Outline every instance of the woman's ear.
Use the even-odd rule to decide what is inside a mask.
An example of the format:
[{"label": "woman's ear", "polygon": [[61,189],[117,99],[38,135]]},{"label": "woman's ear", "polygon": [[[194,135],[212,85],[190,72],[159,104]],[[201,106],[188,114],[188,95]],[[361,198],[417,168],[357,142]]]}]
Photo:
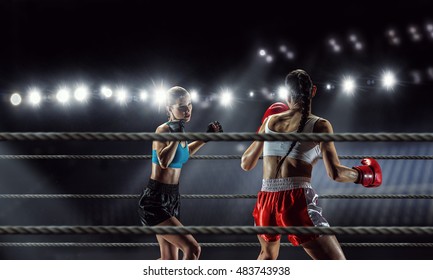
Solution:
[{"label": "woman's ear", "polygon": [[317,89],[316,85],[314,85],[313,84],[311,94],[313,98],[316,94],[317,90]]}]

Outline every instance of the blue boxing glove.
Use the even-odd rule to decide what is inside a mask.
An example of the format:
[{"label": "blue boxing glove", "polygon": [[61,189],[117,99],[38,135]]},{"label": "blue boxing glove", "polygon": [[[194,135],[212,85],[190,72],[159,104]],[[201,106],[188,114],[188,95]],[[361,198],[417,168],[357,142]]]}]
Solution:
[{"label": "blue boxing glove", "polygon": [[174,121],[171,121],[167,122],[167,124],[169,127],[169,131],[172,133],[181,133],[185,132],[184,126],[185,122],[184,120],[178,120]]}]

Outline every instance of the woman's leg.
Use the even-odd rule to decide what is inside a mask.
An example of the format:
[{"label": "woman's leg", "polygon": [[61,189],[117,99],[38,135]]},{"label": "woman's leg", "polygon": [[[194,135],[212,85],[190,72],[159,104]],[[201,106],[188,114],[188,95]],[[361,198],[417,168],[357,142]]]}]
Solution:
[{"label": "woman's leg", "polygon": [[268,242],[263,239],[259,234],[258,236],[261,246],[261,251],[257,259],[260,260],[276,260],[278,256],[279,252],[280,245],[280,241],[279,239],[276,241],[272,242]]},{"label": "woman's leg", "polygon": [[325,235],[318,238],[301,244],[308,255],[310,255],[312,259],[329,260],[344,260],[346,259],[344,254],[338,241],[334,235]]},{"label": "woman's leg", "polygon": [[164,239],[162,235],[156,235],[160,248],[161,257],[160,260],[177,260],[178,258],[178,248]]},{"label": "woman's leg", "polygon": [[[183,260],[197,260],[199,257],[201,252],[201,248],[195,239],[190,234],[186,235],[169,235],[157,235],[157,238],[160,245],[161,254],[161,258],[163,258],[162,254],[164,253],[166,257],[167,256],[172,256],[177,255],[177,250],[175,255],[172,247],[168,247],[166,243],[161,243],[159,240],[161,239],[173,246],[180,249],[183,253]],[[172,217],[157,225],[158,226],[183,226],[178,219],[174,217]]]}]

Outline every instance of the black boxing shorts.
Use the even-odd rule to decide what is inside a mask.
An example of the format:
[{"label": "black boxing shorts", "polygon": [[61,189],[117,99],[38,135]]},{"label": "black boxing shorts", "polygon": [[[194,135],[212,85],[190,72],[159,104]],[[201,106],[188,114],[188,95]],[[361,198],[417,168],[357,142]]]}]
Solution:
[{"label": "black boxing shorts", "polygon": [[139,201],[139,207],[138,211],[140,218],[142,224],[146,226],[155,226],[172,217],[176,217],[180,221],[180,197],[178,184],[166,184],[150,179],[149,180],[148,185],[144,189]]}]

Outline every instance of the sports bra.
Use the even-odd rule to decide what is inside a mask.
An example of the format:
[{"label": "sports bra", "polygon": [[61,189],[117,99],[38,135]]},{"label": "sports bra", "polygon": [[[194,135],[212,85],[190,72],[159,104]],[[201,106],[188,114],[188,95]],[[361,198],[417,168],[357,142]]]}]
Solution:
[{"label": "sports bra", "polygon": [[[188,161],[189,155],[189,150],[188,145],[185,145],[185,147],[182,147],[181,143],[179,143],[174,157],[172,161],[169,165],[168,167],[173,168],[182,168],[182,165],[186,163]],[[156,150],[152,150],[152,163],[154,163],[158,165],[160,165],[158,159]]]},{"label": "sports bra", "polygon": [[[186,163],[188,161],[189,157],[189,149],[187,143],[183,148],[180,141],[177,148],[175,155],[172,161],[169,165],[168,167],[171,168],[182,168],[182,165]],[[152,163],[159,165],[160,165],[158,159],[156,150],[152,150]]]},{"label": "sports bra", "polygon": [[[288,156],[289,157],[295,159],[304,161],[310,164],[322,155],[319,147],[318,142],[302,142],[298,141]],[[290,147],[291,143],[290,141],[265,141],[263,149],[263,156],[285,156],[288,151]],[[314,126],[315,124],[320,118],[316,116],[309,116],[302,132],[309,133],[313,132]],[[276,132],[269,129],[269,123],[271,116],[269,116],[265,125],[265,133],[272,133],[276,134],[282,132]]]}]

